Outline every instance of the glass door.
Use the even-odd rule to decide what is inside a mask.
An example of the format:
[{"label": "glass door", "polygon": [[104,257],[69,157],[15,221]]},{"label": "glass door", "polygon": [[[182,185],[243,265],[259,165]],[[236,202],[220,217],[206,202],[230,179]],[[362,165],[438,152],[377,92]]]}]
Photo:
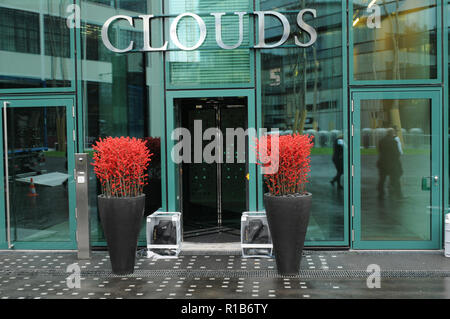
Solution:
[{"label": "glass door", "polygon": [[2,221],[7,248],[20,249],[75,249],[75,186],[73,178],[74,162],[74,115],[72,99],[31,99],[1,99],[2,111],[1,150],[3,161],[1,185],[5,192],[5,196],[2,200],[5,213]]},{"label": "glass door", "polygon": [[440,171],[440,96],[438,91],[405,91],[357,92],[352,94],[353,125],[352,130],[353,140],[353,210],[353,249],[439,249],[440,191],[441,178]]},{"label": "glass door", "polygon": [[247,156],[246,151],[248,148],[248,139],[244,141],[237,136],[227,136],[227,129],[236,130],[240,129],[243,131],[247,129],[247,101],[244,99],[225,99],[219,110],[219,124],[221,132],[224,134],[225,141],[223,149],[223,162],[220,166],[219,176],[221,185],[220,222],[222,226],[234,229],[240,229],[240,225],[242,213],[247,210],[247,199],[248,185],[246,176],[247,172]]},{"label": "glass door", "polygon": [[[247,155],[248,141],[244,134],[247,127],[247,98],[219,97],[218,98],[190,99],[178,99],[177,103],[181,117],[181,127],[186,128],[190,133],[190,145],[185,145],[186,150],[190,150],[190,156],[185,157],[181,168],[182,182],[181,190],[184,236],[196,235],[209,232],[228,231],[236,233],[240,228],[240,219],[243,211],[247,211]],[[209,158],[210,153],[213,158]]]},{"label": "glass door", "polygon": [[[201,139],[208,128],[216,127],[216,122],[217,118],[215,105],[208,106],[200,100],[184,100],[181,106],[182,120],[182,126],[188,129],[192,136],[188,148],[191,152],[190,161],[182,162],[182,208],[184,231],[185,235],[200,229],[216,229],[218,225],[219,187],[217,179],[217,172],[219,163],[215,162],[211,163],[206,162],[201,152],[205,148],[209,141]],[[200,134],[196,136],[195,131],[198,130]]]}]

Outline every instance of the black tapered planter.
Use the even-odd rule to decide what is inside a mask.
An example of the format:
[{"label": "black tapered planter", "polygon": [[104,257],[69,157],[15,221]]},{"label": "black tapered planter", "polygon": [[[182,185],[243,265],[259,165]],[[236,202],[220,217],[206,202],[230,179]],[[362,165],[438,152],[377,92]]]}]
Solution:
[{"label": "black tapered planter", "polygon": [[298,194],[294,195],[280,196],[274,196],[270,194],[264,194],[264,203],[273,244],[274,251],[278,272],[282,275],[298,275],[299,273],[301,258],[309,219],[312,200],[312,194],[308,193],[303,195]]},{"label": "black tapered planter", "polygon": [[100,218],[107,244],[113,273],[119,275],[131,274],[134,270],[135,260],[138,238],[141,227],[144,212],[145,202],[145,194],[135,197],[114,198],[112,197],[108,198],[102,195],[98,196],[98,206]]}]

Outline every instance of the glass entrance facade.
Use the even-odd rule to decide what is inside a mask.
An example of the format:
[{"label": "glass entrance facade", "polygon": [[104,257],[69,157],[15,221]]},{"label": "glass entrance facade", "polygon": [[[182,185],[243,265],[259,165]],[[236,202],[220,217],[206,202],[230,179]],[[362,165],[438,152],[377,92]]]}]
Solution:
[{"label": "glass entrance facade", "polygon": [[[180,183],[181,205],[183,213],[184,235],[218,231],[233,233],[238,237],[234,239],[239,242],[240,230],[240,220],[242,212],[247,211],[247,197],[248,187],[246,178],[247,170],[247,158],[248,138],[241,138],[236,134],[230,135],[228,130],[235,131],[241,129],[246,131],[248,102],[246,98],[233,97],[219,98],[189,99],[175,99],[176,111],[179,116],[179,126],[184,128],[193,133],[189,141],[181,140],[180,143],[189,143],[190,159],[181,164]],[[202,135],[211,134],[211,139],[217,139],[219,143],[211,152],[212,157],[219,160],[212,161],[203,155],[201,161],[195,161],[196,139],[195,133],[197,129]],[[203,140],[200,148],[206,150],[211,140]]]},{"label": "glass entrance facade", "polygon": [[[209,128],[224,132],[228,129],[278,129],[281,134],[300,133],[314,135],[309,190],[313,195],[312,213],[306,239],[308,247],[339,247],[361,249],[440,249],[443,242],[443,220],[449,205],[449,46],[449,0],[280,0],[3,0],[0,4],[0,86],[2,146],[1,188],[10,192],[0,199],[0,248],[47,249],[74,249],[75,206],[73,188],[73,153],[85,152],[92,156],[92,144],[102,136],[131,136],[145,139],[153,155],[149,171],[150,182],[146,190],[146,215],[159,209],[182,212],[185,235],[203,229],[236,229],[241,212],[263,210],[264,183],[257,166],[249,160],[254,135],[247,135],[242,153],[222,147],[212,154],[244,158],[242,163],[177,163],[171,154],[179,141],[172,133],[182,127],[194,135],[196,120],[202,119],[202,136]],[[89,197],[92,246],[104,246],[105,242],[97,211],[98,186],[91,169]],[[38,196],[29,196],[31,182],[31,177]],[[68,178],[55,186],[57,175]],[[140,243],[145,244],[144,220]],[[208,147],[208,140],[202,139],[202,148]]]}]

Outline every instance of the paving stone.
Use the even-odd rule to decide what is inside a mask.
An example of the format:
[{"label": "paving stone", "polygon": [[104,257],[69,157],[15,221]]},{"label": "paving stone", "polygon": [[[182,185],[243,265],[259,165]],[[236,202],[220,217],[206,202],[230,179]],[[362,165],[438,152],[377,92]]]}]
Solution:
[{"label": "paving stone", "polygon": [[[277,275],[275,260],[271,258],[242,258],[238,255],[183,255],[173,259],[155,259],[140,258],[136,260],[141,264],[134,274],[126,276],[112,275],[107,252],[93,252],[90,261],[77,261],[75,253],[32,253],[0,252],[0,299],[36,298],[41,299],[72,298],[76,299],[95,298],[164,298],[312,298],[352,298],[356,297],[379,298],[450,298],[450,260],[437,253],[392,253],[318,252],[310,251],[302,260],[300,275],[288,278]],[[374,263],[379,265],[381,270],[381,289],[370,289],[367,285],[367,266]],[[68,286],[66,267],[75,263],[81,267],[80,289]],[[58,269],[55,265],[56,261],[64,267]]]}]

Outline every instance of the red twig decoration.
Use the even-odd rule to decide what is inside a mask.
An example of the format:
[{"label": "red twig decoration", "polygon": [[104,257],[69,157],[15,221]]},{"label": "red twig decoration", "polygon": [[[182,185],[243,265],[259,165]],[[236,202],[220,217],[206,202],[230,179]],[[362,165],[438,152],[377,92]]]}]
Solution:
[{"label": "red twig decoration", "polygon": [[144,185],[146,185],[148,175],[146,171],[153,154],[150,154],[145,142],[139,139],[127,137],[108,137],[97,141],[93,146],[94,152],[93,161],[94,171],[101,184],[102,190],[102,194],[108,197],[134,197],[142,194]]},{"label": "red twig decoration", "polygon": [[[305,194],[310,170],[310,155],[313,144],[313,136],[303,135],[297,133],[290,135],[274,136],[278,139],[278,143],[270,143],[274,135],[268,135],[262,136],[259,140],[255,139],[256,145],[254,148],[258,164],[264,167],[272,166],[279,167],[276,172],[269,174],[264,174],[264,179],[269,191],[272,195],[279,196],[294,194]],[[270,154],[279,154],[278,158]],[[267,162],[270,157],[271,162]]]}]

